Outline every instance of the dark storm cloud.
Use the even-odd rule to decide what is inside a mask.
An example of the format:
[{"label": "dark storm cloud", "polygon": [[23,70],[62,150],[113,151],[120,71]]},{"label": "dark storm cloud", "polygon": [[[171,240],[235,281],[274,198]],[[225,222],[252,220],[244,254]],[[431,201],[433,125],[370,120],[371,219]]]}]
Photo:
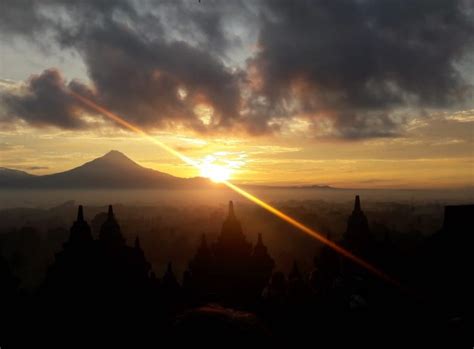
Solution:
[{"label": "dark storm cloud", "polygon": [[25,170],[35,171],[36,170],[42,170],[49,169],[49,167],[45,166],[29,166],[31,167],[26,167]]},{"label": "dark storm cloud", "polygon": [[182,38],[193,44],[193,46],[204,48],[215,56],[233,60],[232,53],[238,50],[244,50],[246,45],[245,40],[236,32],[244,30],[258,32],[258,11],[259,1],[253,1],[235,0],[231,1],[213,0],[206,0],[200,3],[196,1],[182,0],[177,0],[172,2],[163,2],[158,6],[157,15],[167,29],[166,32],[174,32],[174,38]]},{"label": "dark storm cloud", "polygon": [[[166,41],[162,32],[160,18],[150,14],[141,14],[139,19],[134,8],[108,1],[96,2],[82,2],[69,5],[59,4],[55,11],[63,11],[67,14],[65,23],[58,22],[49,27],[57,41],[62,47],[75,49],[83,58],[93,85],[94,92],[93,99],[141,126],[158,127],[181,125],[203,132],[212,129],[228,128],[238,116],[240,94],[237,76],[229,71],[220,60],[204,50],[190,45],[183,41]],[[3,99],[8,110],[14,115],[32,124],[50,123],[56,126],[70,128],[81,126],[75,112],[77,103],[61,89],[57,88],[60,84],[47,84],[43,90],[36,77],[31,80],[36,84],[29,87],[28,93],[23,96],[4,94]],[[200,104],[211,106],[214,114],[211,125],[207,127],[193,110]],[[42,107],[42,111],[34,115],[34,109]],[[209,22],[209,18],[200,16],[204,22]],[[211,30],[208,23],[202,25]],[[23,30],[16,34],[26,34]]]},{"label": "dark storm cloud", "polygon": [[[216,118],[215,127],[225,127],[233,119],[237,119],[240,98],[237,78],[227,70],[223,64],[205,51],[194,48],[183,42],[167,42],[160,40],[150,40],[120,25],[110,24],[104,28],[97,28],[83,33],[74,42],[77,48],[82,54],[88,68],[90,77],[97,91],[97,99],[117,112],[122,114],[144,126],[162,126],[168,123],[181,123],[198,130],[204,130],[202,123],[192,110],[200,103],[213,106]],[[179,95],[180,88],[183,94]]]},{"label": "dark storm cloud", "polygon": [[352,138],[390,135],[397,131],[397,120],[392,114],[397,108],[409,106],[417,108],[447,108],[463,100],[470,89],[455,68],[456,62],[468,49],[472,49],[474,34],[472,8],[467,1],[413,0],[406,2],[395,0],[328,1],[324,0],[278,1],[269,0],[265,3],[262,17],[263,21],[259,42],[261,51],[251,62],[262,82],[254,92],[266,101],[267,117],[300,113],[309,117],[325,115],[332,119],[337,130],[342,137]]},{"label": "dark storm cloud", "polygon": [[13,1],[2,1],[0,5],[0,34],[4,39],[8,38],[6,34],[21,34],[31,36],[37,31],[45,30],[51,23],[39,13],[39,2],[34,2],[27,0],[17,0]]},{"label": "dark storm cloud", "polygon": [[[4,91],[2,99],[10,117],[17,117],[35,125],[51,124],[63,128],[84,128],[80,107],[65,91],[66,86],[82,93],[141,126],[155,128],[181,125],[202,132],[228,130],[234,127],[242,128],[252,134],[278,131],[286,121],[296,116],[310,120],[315,135],[351,139],[397,136],[406,120],[403,110],[446,109],[459,105],[468,98],[471,89],[456,68],[457,61],[473,47],[474,29],[472,3],[468,1],[416,0],[405,2],[390,0],[350,0],[332,1],[322,0],[229,2],[204,0],[200,3],[183,1],[169,2],[93,1],[63,2],[50,0],[36,3],[17,1],[2,6],[7,9],[0,14],[0,27],[4,36],[20,35],[27,38],[52,40],[61,47],[79,52],[87,67],[92,88],[77,82],[65,83],[57,72],[51,70],[31,79],[23,96]],[[227,66],[233,47],[244,49],[253,39],[246,40],[232,31],[244,27],[258,26],[260,35],[255,39],[258,50],[241,69]],[[204,124],[194,110],[199,103],[213,107],[214,117],[210,125]]]},{"label": "dark storm cloud", "polygon": [[[7,110],[8,114],[0,114],[0,119],[6,120],[8,118],[17,117],[35,126],[55,126],[66,129],[75,129],[82,128],[86,125],[79,116],[81,107],[73,97],[68,93],[68,88],[77,89],[82,85],[76,82],[71,82],[68,86],[60,73],[54,69],[50,69],[45,71],[39,75],[32,76],[26,84],[19,92],[0,92],[0,100],[2,104]],[[82,87],[82,92],[85,92],[86,87]]]}]

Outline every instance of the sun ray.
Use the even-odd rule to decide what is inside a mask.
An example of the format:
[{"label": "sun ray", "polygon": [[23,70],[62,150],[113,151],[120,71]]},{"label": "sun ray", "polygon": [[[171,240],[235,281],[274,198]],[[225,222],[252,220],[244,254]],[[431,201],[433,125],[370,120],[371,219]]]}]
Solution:
[{"label": "sun ray", "polygon": [[[392,284],[399,286],[398,282],[376,267],[325,237],[322,234],[300,222],[243,189],[232,183],[228,179],[231,173],[225,173],[220,169],[213,168],[215,174],[209,173],[208,178],[222,183],[232,190],[293,226],[308,235],[316,239],[341,255],[345,257],[386,281]],[[121,117],[90,100],[70,90],[70,94],[92,109],[145,138],[169,153],[177,157],[187,164],[192,166],[203,172],[201,164],[184,155],[153,137],[138,127],[127,121]]]},{"label": "sun ray", "polygon": [[214,182],[219,183],[224,182],[230,179],[231,173],[231,169],[220,165],[209,163],[201,165],[200,166],[200,173],[203,177],[211,179]]}]

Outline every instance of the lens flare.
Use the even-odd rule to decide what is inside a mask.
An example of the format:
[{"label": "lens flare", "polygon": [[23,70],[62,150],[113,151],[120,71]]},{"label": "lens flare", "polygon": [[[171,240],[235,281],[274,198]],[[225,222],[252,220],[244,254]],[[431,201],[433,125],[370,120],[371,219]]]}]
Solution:
[{"label": "lens flare", "polygon": [[223,159],[217,156],[223,154],[215,153],[216,154],[206,156],[203,160],[199,162],[200,176],[211,179],[213,182],[220,183],[229,180],[233,172],[232,165],[221,160]]},{"label": "lens flare", "polygon": [[231,169],[225,167],[220,165],[212,164],[205,164],[200,166],[200,173],[202,177],[208,178],[212,180],[214,182],[219,183],[224,182],[230,179],[231,173]]},{"label": "lens flare", "polygon": [[191,159],[153,137],[138,127],[125,120],[116,114],[110,111],[90,100],[70,90],[70,94],[92,109],[145,138],[162,149],[177,157],[186,163],[200,170],[203,176],[222,183],[232,190],[288,223],[308,235],[316,239],[343,256],[371,272],[386,281],[399,287],[399,283],[377,268],[334,242],[328,239],[318,232],[293,218],[241,188],[234,184],[228,181],[230,174],[230,170],[218,165],[211,166],[207,169],[201,164]]},{"label": "lens flare", "polygon": [[301,223],[300,222],[260,199],[239,187],[227,181],[223,181],[222,183],[239,194],[258,205],[266,210],[312,237],[318,240],[343,256],[347,258],[388,282],[395,285],[399,286],[399,283],[375,267],[334,242],[328,239],[321,234]]}]

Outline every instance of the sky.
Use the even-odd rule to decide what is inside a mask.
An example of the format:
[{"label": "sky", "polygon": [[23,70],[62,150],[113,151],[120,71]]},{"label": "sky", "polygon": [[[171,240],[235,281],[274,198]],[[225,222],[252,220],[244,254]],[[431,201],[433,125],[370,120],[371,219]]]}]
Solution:
[{"label": "sky", "polygon": [[183,177],[200,176],[199,170],[189,166],[85,105],[69,92],[74,92],[115,113],[154,137],[202,164],[215,164],[229,170],[235,183],[286,185],[316,184],[350,188],[464,188],[474,186],[474,3],[469,0],[413,0],[406,2],[393,0],[201,1],[177,1],[87,0],[76,2],[52,0],[39,1],[3,0],[0,5],[0,166],[40,175],[67,170],[113,150],[119,150],[141,165]]}]

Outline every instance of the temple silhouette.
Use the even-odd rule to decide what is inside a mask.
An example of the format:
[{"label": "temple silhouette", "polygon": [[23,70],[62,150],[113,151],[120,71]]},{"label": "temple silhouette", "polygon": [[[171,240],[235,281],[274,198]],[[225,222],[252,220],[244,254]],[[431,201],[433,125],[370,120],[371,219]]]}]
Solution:
[{"label": "temple silhouette", "polygon": [[354,251],[360,252],[367,248],[372,238],[370,231],[368,220],[365,214],[362,209],[359,194],[355,198],[354,207],[352,213],[348,218],[347,227],[344,237],[347,246],[351,248]]},{"label": "temple silhouette", "polygon": [[272,273],[275,263],[263,242],[261,234],[258,234],[257,243],[253,246],[247,241],[242,229],[241,224],[235,215],[233,202],[229,201],[228,213],[216,242],[209,246],[205,235],[203,233],[199,246],[195,255],[190,261],[184,276],[185,286],[198,294],[203,299],[215,297],[222,301],[233,303],[237,302],[254,301],[259,298]]},{"label": "temple silhouette", "polygon": [[[97,216],[98,238],[94,239],[82,205],[78,207],[77,216],[69,231],[69,236],[55,256],[37,293],[32,296],[22,294],[18,288],[18,280],[12,273],[6,260],[0,256],[1,304],[9,323],[1,326],[0,336],[21,347],[26,346],[29,337],[21,336],[21,330],[26,329],[41,343],[59,347],[69,346],[56,332],[74,340],[76,345],[87,346],[98,338],[109,345],[122,345],[127,342],[134,347],[143,347],[166,340],[177,345],[195,343],[220,345],[224,343],[286,346],[309,343],[317,329],[318,344],[336,346],[357,343],[397,347],[408,342],[419,345],[436,344],[438,340],[449,340],[450,347],[470,343],[466,321],[473,312],[471,275],[472,267],[472,218],[474,205],[445,206],[444,222],[440,230],[431,236],[411,255],[403,250],[397,251],[390,239],[377,238],[363,209],[360,197],[356,196],[345,230],[337,241],[328,234],[327,238],[410,285],[411,289],[390,285],[324,245],[314,257],[312,270],[302,270],[299,260],[295,259],[287,274],[277,269],[260,233],[253,244],[248,241],[231,200],[216,241],[208,241],[205,234],[201,236],[180,281],[170,260],[162,277],[155,275],[137,236],[131,245],[127,244],[112,206]],[[43,321],[46,313],[49,321]]]},{"label": "temple silhouette", "polygon": [[120,227],[115,217],[112,206],[109,206],[106,220],[101,226],[99,240],[93,240],[90,227],[84,218],[83,207],[79,206],[76,220],[71,227],[69,239],[63,245],[63,250],[56,254],[55,260],[49,268],[43,288],[44,292],[48,294],[59,294],[63,297],[69,293],[80,294],[84,297],[104,297],[117,296],[122,293],[138,292],[150,283],[150,264],[146,259],[140,245],[138,236],[133,247],[127,246],[121,232]]},{"label": "temple silhouette", "polygon": [[61,251],[56,254],[54,261],[48,270],[41,292],[45,295],[52,297],[80,294],[82,299],[102,297],[107,298],[135,295],[140,297],[154,291],[176,301],[187,293],[196,302],[218,301],[236,306],[258,301],[271,276],[275,263],[264,244],[260,233],[254,247],[247,240],[234,211],[233,203],[229,202],[228,214],[222,225],[222,229],[215,243],[208,245],[205,235],[202,235],[196,254],[189,262],[188,268],[184,273],[181,286],[170,262],[162,278],[157,278],[146,258],[137,235],[133,246],[128,246],[121,232],[120,226],[113,211],[113,207],[109,206],[107,216],[100,228],[99,239],[93,240],[91,229],[84,217],[83,207],[79,206],[76,220],[70,228],[70,234]]}]

